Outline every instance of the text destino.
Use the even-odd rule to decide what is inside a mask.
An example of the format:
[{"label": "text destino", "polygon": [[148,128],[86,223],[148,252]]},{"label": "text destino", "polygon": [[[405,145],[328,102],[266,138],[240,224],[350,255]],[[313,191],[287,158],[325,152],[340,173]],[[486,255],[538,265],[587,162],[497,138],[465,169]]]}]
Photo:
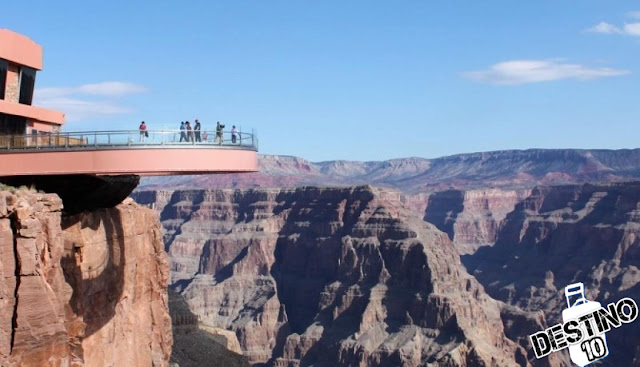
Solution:
[{"label": "text destino", "polygon": [[580,343],[585,339],[609,331],[611,327],[618,328],[624,323],[631,323],[638,317],[638,307],[634,300],[630,298],[624,298],[615,303],[609,303],[607,308],[602,307],[592,312],[575,319],[567,321],[561,324],[557,324],[544,330],[531,335],[529,337],[532,344],[537,358],[541,358],[572,345]]}]

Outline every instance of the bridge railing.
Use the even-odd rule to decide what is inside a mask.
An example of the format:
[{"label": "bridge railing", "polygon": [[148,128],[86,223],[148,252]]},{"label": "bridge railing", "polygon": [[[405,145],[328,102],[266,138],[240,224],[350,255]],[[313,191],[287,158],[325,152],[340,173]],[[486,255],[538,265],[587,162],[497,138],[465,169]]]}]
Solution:
[{"label": "bridge railing", "polygon": [[237,132],[234,139],[230,131],[223,131],[220,135],[213,131],[161,130],[122,130],[120,131],[91,131],[47,133],[12,135],[0,135],[0,152],[11,150],[50,150],[114,148],[175,147],[187,147],[192,146],[213,148],[220,147],[254,150],[258,151],[258,140],[255,133]]}]

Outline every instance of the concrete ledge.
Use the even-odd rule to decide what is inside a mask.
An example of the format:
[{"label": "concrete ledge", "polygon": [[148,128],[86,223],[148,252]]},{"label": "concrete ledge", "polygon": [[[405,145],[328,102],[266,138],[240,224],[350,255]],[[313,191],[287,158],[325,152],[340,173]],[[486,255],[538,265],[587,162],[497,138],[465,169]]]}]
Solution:
[{"label": "concrete ledge", "polygon": [[240,172],[253,172],[258,170],[257,154],[254,150],[202,148],[196,149],[189,147],[168,149],[148,147],[144,149],[79,150],[59,151],[22,152],[18,150],[14,152],[2,154],[0,161],[0,176],[89,174],[98,175],[127,175],[131,174],[144,176],[163,175],[206,174]]}]

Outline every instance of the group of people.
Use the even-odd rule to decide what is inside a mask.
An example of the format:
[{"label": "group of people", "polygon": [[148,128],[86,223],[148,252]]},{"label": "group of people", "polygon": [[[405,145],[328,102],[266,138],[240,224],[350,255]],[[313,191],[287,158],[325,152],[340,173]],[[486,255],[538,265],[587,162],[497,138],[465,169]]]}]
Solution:
[{"label": "group of people", "polygon": [[[201,132],[201,124],[197,118],[193,127],[189,121],[182,121],[180,127],[180,142],[201,142],[204,140],[206,143],[208,137],[206,132]],[[213,142],[215,143],[222,144],[224,140],[223,133],[225,126],[218,121],[216,127],[216,134]],[[139,126],[140,136],[140,141],[144,142],[148,135],[146,124],[143,120]],[[239,140],[239,134],[234,124],[231,130],[231,139],[233,145]]]},{"label": "group of people", "polygon": [[[180,142],[186,141],[197,142],[202,142],[201,131],[201,125],[198,119],[196,119],[193,129],[189,121],[185,121],[181,122],[180,131]],[[205,132],[204,134],[205,142],[207,137]]]}]

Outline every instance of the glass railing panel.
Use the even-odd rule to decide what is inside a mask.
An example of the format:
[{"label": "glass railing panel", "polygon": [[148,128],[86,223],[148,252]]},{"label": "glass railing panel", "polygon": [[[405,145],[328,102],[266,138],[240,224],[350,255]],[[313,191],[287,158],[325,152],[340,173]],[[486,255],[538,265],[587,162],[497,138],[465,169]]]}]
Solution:
[{"label": "glass railing panel", "polygon": [[38,150],[46,149],[50,150],[73,149],[89,149],[123,147],[129,147],[136,148],[165,146],[169,147],[182,146],[225,147],[257,150],[257,139],[254,134],[239,132],[233,134],[229,131],[218,132],[214,131],[149,130],[142,132],[135,130],[125,130],[123,131],[87,131],[62,133],[24,135],[0,135],[0,150],[28,150],[33,149]]}]

